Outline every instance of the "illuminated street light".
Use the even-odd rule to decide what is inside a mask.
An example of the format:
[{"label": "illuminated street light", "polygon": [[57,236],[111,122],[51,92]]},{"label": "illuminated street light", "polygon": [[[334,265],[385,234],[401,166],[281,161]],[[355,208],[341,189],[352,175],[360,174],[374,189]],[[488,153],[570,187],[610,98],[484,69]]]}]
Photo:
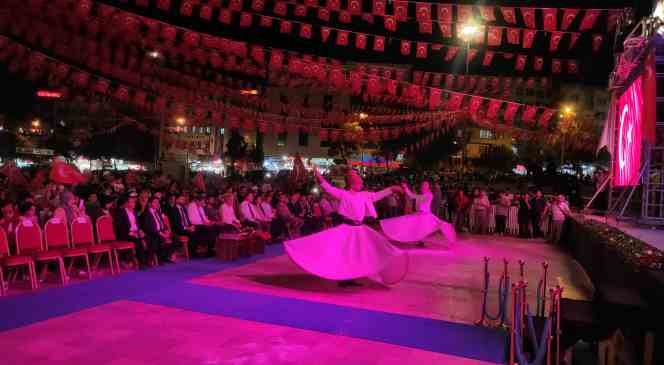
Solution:
[{"label": "illuminated street light", "polygon": [[362,121],[363,120],[368,118],[368,114],[366,113],[361,112],[360,114],[359,112],[359,117]]},{"label": "illuminated street light", "polygon": [[240,93],[242,95],[258,95],[259,93],[257,89],[248,89],[246,90],[241,90]]},{"label": "illuminated street light", "polygon": [[40,124],[40,120],[38,119],[34,119],[31,123],[31,125],[35,128],[39,128]]},{"label": "illuminated street light", "polygon": [[176,119],[175,120],[178,125],[184,125],[186,122],[186,118],[182,117],[176,117]]},{"label": "illuminated street light", "polygon": [[469,42],[475,37],[476,37],[480,30],[478,25],[472,22],[467,23],[462,25],[459,33],[459,37],[463,40],[467,42]]},{"label": "illuminated street light", "polygon": [[159,58],[161,55],[158,51],[154,50],[147,53],[148,57],[155,59]]}]

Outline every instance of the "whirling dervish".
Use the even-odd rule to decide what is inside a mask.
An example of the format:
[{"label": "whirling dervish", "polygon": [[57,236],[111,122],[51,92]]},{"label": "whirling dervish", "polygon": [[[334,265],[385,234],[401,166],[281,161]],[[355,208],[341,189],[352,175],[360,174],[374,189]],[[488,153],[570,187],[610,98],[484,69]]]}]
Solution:
[{"label": "whirling dervish", "polygon": [[428,181],[424,181],[421,185],[420,190],[420,194],[413,193],[406,184],[402,184],[402,188],[407,198],[415,200],[415,213],[388,219],[381,220],[380,223],[383,233],[389,238],[394,241],[405,243],[416,243],[423,247],[423,240],[438,231],[440,231],[447,241],[451,243],[456,242],[456,233],[453,226],[449,223],[440,219],[431,212],[431,205],[433,197]]},{"label": "whirling dervish", "polygon": [[384,236],[367,225],[366,219],[377,219],[374,203],[401,189],[397,186],[377,192],[363,191],[363,179],[351,168],[346,175],[347,190],[334,187],[321,176],[316,167],[314,172],[322,189],[333,197],[338,200],[338,214],[343,218],[343,223],[336,227],[311,235],[284,242],[285,249],[292,260],[304,270],[314,275],[327,279],[340,281],[339,286],[348,286],[359,285],[352,280],[367,277],[376,278],[384,284],[395,284],[404,278],[408,269],[408,254],[391,244]]}]

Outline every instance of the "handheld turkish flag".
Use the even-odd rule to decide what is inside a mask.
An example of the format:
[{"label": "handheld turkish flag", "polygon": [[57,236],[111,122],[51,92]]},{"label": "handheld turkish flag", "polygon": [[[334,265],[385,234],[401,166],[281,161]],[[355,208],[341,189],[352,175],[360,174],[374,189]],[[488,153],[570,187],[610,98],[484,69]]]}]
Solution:
[{"label": "handheld turkish flag", "polygon": [[27,180],[21,172],[19,168],[12,162],[6,162],[0,169],[0,174],[6,176],[8,181],[9,185],[16,186],[22,186],[27,185]]},{"label": "handheld turkish flag", "polygon": [[68,164],[61,160],[53,160],[49,177],[51,181],[56,183],[68,185],[75,185],[86,182],[87,178],[82,174],[73,166]]}]

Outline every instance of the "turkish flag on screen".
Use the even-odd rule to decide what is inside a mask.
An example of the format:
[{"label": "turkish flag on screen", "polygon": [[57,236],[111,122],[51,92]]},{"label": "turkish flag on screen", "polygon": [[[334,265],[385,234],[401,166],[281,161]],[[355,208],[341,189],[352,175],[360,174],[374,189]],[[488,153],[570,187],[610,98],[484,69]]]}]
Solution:
[{"label": "turkish flag on screen", "polygon": [[64,162],[60,160],[54,160],[52,164],[51,169],[49,176],[50,180],[56,183],[68,185],[74,185],[82,183],[88,180],[84,175],[79,172],[77,168]]}]

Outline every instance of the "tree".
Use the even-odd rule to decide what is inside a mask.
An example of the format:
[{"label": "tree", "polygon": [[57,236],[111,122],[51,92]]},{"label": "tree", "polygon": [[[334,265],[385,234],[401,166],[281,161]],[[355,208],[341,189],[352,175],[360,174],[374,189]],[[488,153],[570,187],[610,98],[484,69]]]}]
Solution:
[{"label": "tree", "polygon": [[508,172],[513,169],[515,162],[515,154],[511,148],[504,146],[496,146],[491,148],[479,159],[474,162],[476,166],[487,169],[494,172]]},{"label": "tree", "polygon": [[251,161],[254,162],[258,169],[263,166],[264,158],[264,154],[263,143],[264,137],[262,132],[258,131],[256,133],[256,142],[249,154]]},{"label": "tree", "polygon": [[[440,134],[429,144],[420,150],[416,152],[414,161],[413,162],[416,167],[421,167],[427,169],[433,168],[437,164],[448,159],[452,155],[458,152],[462,148],[463,144],[458,142],[456,129],[451,129]],[[414,138],[411,138],[411,141],[421,140],[426,135],[420,135]]]},{"label": "tree", "polygon": [[226,155],[230,158],[231,162],[230,172],[232,176],[236,175],[235,164],[238,161],[244,159],[247,155],[247,148],[248,146],[246,141],[240,133],[238,129],[232,129],[230,137],[226,145]]}]

